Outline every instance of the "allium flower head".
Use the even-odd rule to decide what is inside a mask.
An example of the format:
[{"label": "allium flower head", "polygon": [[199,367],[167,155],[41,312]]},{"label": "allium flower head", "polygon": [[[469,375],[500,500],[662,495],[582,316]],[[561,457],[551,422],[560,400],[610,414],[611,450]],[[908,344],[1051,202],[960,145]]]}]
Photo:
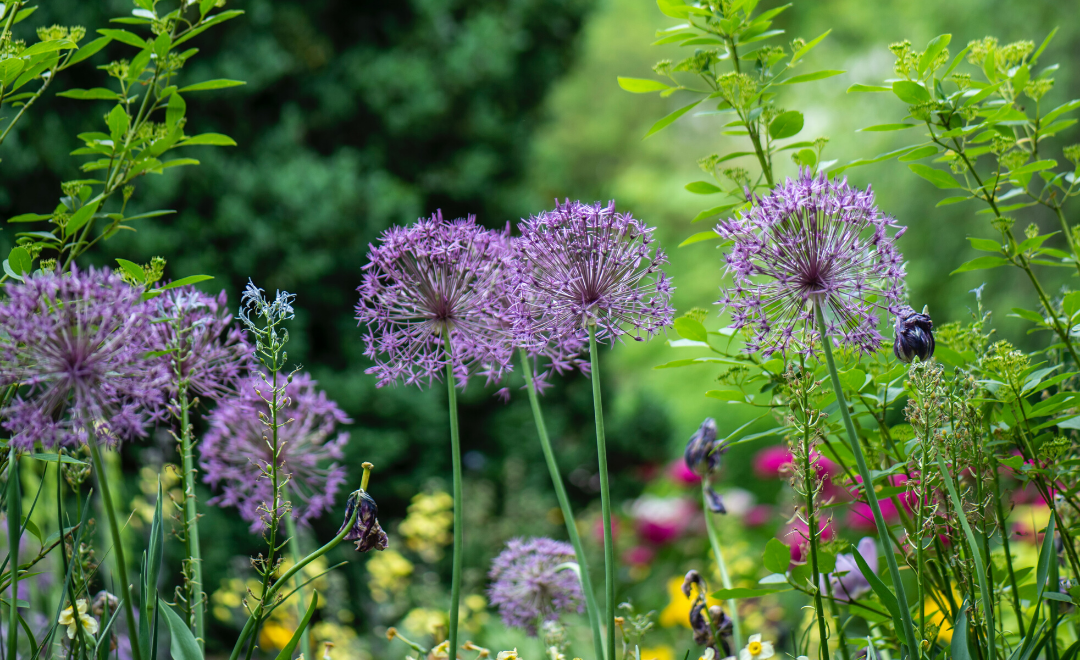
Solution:
[{"label": "allium flower head", "polygon": [[11,446],[29,448],[39,441],[44,447],[75,446],[84,443],[90,426],[104,442],[143,436],[146,422],[158,414],[165,373],[159,361],[147,358],[151,311],[141,299],[142,288],[132,288],[109,270],[73,270],[66,274],[49,273],[27,278],[23,283],[9,283],[6,289],[7,298],[0,305],[0,388],[19,384],[19,391],[2,411],[4,428],[12,433]]},{"label": "allium flower head", "polygon": [[569,611],[583,612],[583,594],[576,572],[562,565],[575,561],[574,549],[569,544],[546,538],[512,539],[493,562],[489,573],[492,583],[489,592],[491,603],[498,608],[500,616],[505,625],[525,629],[529,635],[536,636],[538,623],[557,619],[560,612]]},{"label": "allium flower head", "polygon": [[166,367],[172,374],[167,383],[168,396],[177,397],[178,380],[187,380],[190,391],[196,395],[216,399],[236,391],[240,381],[251,370],[253,348],[249,345],[242,329],[233,322],[233,317],[227,308],[227,294],[223,291],[217,295],[206,294],[189,285],[168,290],[152,301],[157,319],[153,325],[150,342],[153,351],[171,351],[162,357]]},{"label": "allium flower head", "polygon": [[366,372],[378,375],[380,387],[399,381],[420,386],[441,379],[447,363],[452,364],[455,377],[463,385],[471,373],[483,372],[492,381],[509,367],[513,349],[499,315],[505,313],[498,296],[499,281],[509,275],[506,266],[508,235],[478,226],[473,216],[446,222],[440,212],[407,227],[393,227],[383,233],[378,246],[370,246],[355,317],[367,329],[365,355],[376,362]]},{"label": "allium flower head", "polygon": [[722,238],[734,243],[726,257],[726,270],[733,277],[733,286],[725,290],[719,304],[731,313],[733,329],[747,328],[753,337],[746,343],[746,352],[761,352],[766,356],[791,350],[799,354],[812,354],[818,338],[814,323],[814,303],[822,307],[830,334],[843,345],[867,354],[877,351],[881,343],[877,317],[880,308],[895,313],[900,310],[905,274],[902,257],[892,241],[903,233],[903,227],[891,238],[887,232],[896,222],[876,208],[872,191],[853,188],[844,180],[829,180],[824,172],[816,177],[807,168],[794,180],[789,179],[763,198],[756,199],[750,211],[720,223],[715,229]]},{"label": "allium flower head", "polygon": [[522,235],[521,250],[529,266],[521,275],[519,285],[520,306],[517,321],[519,341],[528,346],[583,338],[589,324],[595,324],[598,338],[611,340],[630,332],[640,341],[642,333],[651,336],[673,323],[674,308],[669,304],[673,289],[669,278],[659,267],[667,261],[663,251],[654,245],[654,229],[627,213],[616,213],[614,203],[588,205],[567,200],[554,209],[530,218],[519,225]]},{"label": "allium flower head", "polygon": [[[314,519],[333,505],[335,495],[345,479],[345,470],[339,463],[350,434],[336,430],[339,425],[352,422],[341,409],[320,390],[308,373],[295,373],[284,389],[286,404],[278,413],[279,421],[289,420],[278,431],[280,473],[289,475],[287,489],[293,516],[302,523]],[[210,502],[222,506],[235,506],[256,532],[263,524],[263,511],[273,500],[272,484],[265,474],[273,456],[269,442],[270,430],[260,419],[260,414],[269,417],[271,408],[262,397],[269,396],[271,386],[258,376],[242,387],[236,396],[222,400],[208,417],[210,427],[199,446],[205,481],[222,492]],[[284,382],[287,376],[279,374],[278,383]]]}]

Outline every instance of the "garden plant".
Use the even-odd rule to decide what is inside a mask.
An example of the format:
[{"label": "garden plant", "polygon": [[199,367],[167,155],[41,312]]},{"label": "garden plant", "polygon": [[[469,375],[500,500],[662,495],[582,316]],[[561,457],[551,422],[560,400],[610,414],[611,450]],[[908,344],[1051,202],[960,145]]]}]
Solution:
[{"label": "garden plant", "polygon": [[[354,309],[340,309],[376,388],[418,389],[439,410],[450,472],[413,491],[405,519],[379,518],[378,499],[401,497],[372,462],[349,453],[351,417],[287,351],[305,300],[250,280],[236,301],[207,274],[173,272],[169,255],[103,259],[106,244],[173,211],[134,212],[144,180],[201,165],[188,147],[235,147],[187,102],[245,82],[193,77],[201,34],[249,18],[221,0],[140,1],[106,27],[34,26],[35,7],[17,0],[0,5],[0,150],[45,103],[78,101],[99,107],[96,130],[78,133],[72,162],[87,178],[61,181],[55,207],[25,209],[5,222],[13,237],[0,280],[0,521],[0,652],[6,660],[337,658],[624,660],[816,658],[823,660],[1074,660],[1080,653],[1076,600],[1080,598],[1080,295],[1053,271],[1080,277],[1080,229],[1071,200],[1080,194],[1080,145],[1064,143],[1080,100],[1052,101],[1058,66],[1040,62],[1053,38],[1007,43],[985,36],[958,50],[945,33],[918,49],[907,41],[891,44],[892,76],[853,84],[846,92],[889,97],[892,116],[861,131],[920,136],[875,158],[833,159],[825,137],[808,138],[805,86],[846,72],[812,65],[830,32],[782,44],[775,23],[790,6],[758,7],[758,0],[657,0],[658,11],[678,23],[657,33],[656,45],[679,48],[686,57],[658,62],[651,77],[618,77],[622,90],[685,101],[646,131],[645,139],[694,116],[744,146],[700,158],[706,179],[685,184],[686,192],[717,200],[690,221],[709,225],[666,250],[658,226],[616,201],[558,199],[520,219],[450,217],[434,207],[384,230],[355,269]],[[879,203],[873,165],[896,159],[933,189],[953,191],[936,205],[968,204],[985,223],[953,273],[1015,268],[1033,304],[1009,310],[1033,335],[1029,348],[1000,339],[981,287],[956,304],[965,320],[942,323],[907,287],[906,223]],[[704,392],[713,412],[635,502],[622,505],[608,435],[612,417],[605,352],[635,349],[665,341],[663,370],[710,371],[715,387]],[[538,446],[545,492],[557,506],[519,526],[537,534],[504,534],[483,513],[485,491],[468,483],[483,458],[460,400],[479,391],[504,401],[527,400],[530,416],[514,417],[513,442]],[[546,392],[587,381],[589,470],[566,472]],[[780,531],[755,536],[763,510],[727,484],[729,456],[752,445],[759,478],[778,480]],[[232,578],[210,579],[206,557],[218,542],[203,520],[222,509],[262,546],[230,568]],[[709,245],[718,295],[677,311],[672,264]],[[167,457],[139,471],[142,497],[127,494],[131,447],[156,443]],[[340,576],[363,562],[372,604],[357,615],[337,605],[359,585]],[[670,601],[662,613],[642,611],[636,582],[667,580]],[[83,89],[66,84],[77,66],[102,86]],[[526,479],[508,468],[504,499],[512,501]],[[487,544],[486,568],[478,576],[466,554]],[[567,485],[597,493],[598,506],[583,506]],[[854,184],[844,173],[858,166],[874,184]],[[1053,218],[1055,231],[1042,234],[1034,212]],[[356,642],[354,629],[378,634],[378,642]]]}]

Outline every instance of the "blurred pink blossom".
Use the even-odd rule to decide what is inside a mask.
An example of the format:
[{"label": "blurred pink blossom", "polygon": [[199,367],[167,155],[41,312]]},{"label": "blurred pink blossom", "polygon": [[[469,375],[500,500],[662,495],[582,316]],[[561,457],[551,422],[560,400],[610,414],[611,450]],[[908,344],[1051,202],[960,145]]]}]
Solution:
[{"label": "blurred pink blossom", "polygon": [[667,471],[670,478],[677,483],[688,486],[700,483],[701,477],[692,471],[687,465],[684,459],[681,457],[668,465]]}]

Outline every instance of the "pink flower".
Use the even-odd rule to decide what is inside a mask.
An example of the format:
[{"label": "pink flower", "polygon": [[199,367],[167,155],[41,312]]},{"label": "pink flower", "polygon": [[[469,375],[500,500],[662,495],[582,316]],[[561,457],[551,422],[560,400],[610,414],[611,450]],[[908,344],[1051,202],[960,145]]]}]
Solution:
[{"label": "pink flower", "polygon": [[792,458],[791,452],[785,447],[781,445],[766,447],[758,451],[753,460],[754,475],[762,479],[778,478],[790,469]]},{"label": "pink flower", "polygon": [[[804,548],[808,540],[809,534],[809,526],[804,520],[797,518],[785,526],[778,535],[778,539],[790,546],[792,562],[801,563],[805,561],[807,554]],[[819,538],[825,542],[835,537],[835,531],[830,520],[826,521],[818,520]]]},{"label": "pink flower", "polygon": [[667,472],[670,478],[677,483],[684,485],[695,485],[700,483],[701,477],[692,471],[687,465],[684,459],[680,458],[668,464]]},{"label": "pink flower", "polygon": [[743,518],[743,524],[750,528],[755,528],[763,526],[772,518],[774,507],[766,504],[752,506]]},{"label": "pink flower", "polygon": [[624,552],[623,557],[624,563],[636,566],[641,566],[650,564],[655,557],[656,551],[652,548],[642,545],[638,545]]},{"label": "pink flower", "polygon": [[690,500],[680,497],[662,497],[646,494],[637,499],[631,506],[631,514],[634,519],[638,536],[644,540],[655,545],[663,545],[671,542],[680,537],[697,513],[697,507]]}]

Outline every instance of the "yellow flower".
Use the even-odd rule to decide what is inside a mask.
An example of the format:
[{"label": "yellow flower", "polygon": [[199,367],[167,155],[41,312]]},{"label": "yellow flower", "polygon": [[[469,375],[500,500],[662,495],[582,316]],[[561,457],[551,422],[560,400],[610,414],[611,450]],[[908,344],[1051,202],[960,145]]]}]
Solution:
[{"label": "yellow flower", "polygon": [[387,550],[370,557],[366,564],[366,569],[369,575],[368,583],[373,599],[377,602],[385,602],[391,595],[399,593],[408,586],[408,578],[413,572],[413,564],[399,553],[393,550]]},{"label": "yellow flower", "polygon": [[404,538],[408,548],[418,553],[424,561],[431,563],[441,558],[442,548],[450,544],[452,540],[451,534],[453,519],[452,509],[454,500],[447,492],[437,491],[433,493],[420,493],[414,496],[408,510],[408,515],[400,524],[398,529]]},{"label": "yellow flower", "polygon": [[260,632],[259,644],[263,647],[271,647],[277,649],[281,649],[285,647],[291,639],[294,632],[294,628],[272,620],[266,623]]},{"label": "yellow flower", "polygon": [[447,615],[445,611],[429,608],[415,608],[407,613],[402,623],[403,627],[412,632],[434,636],[441,630],[447,630]]},{"label": "yellow flower", "polygon": [[749,637],[747,646],[740,651],[739,660],[764,660],[773,656],[774,652],[773,644],[767,641],[763,642],[760,634],[756,634]]},{"label": "yellow flower", "polygon": [[674,652],[671,646],[661,645],[660,646],[644,648],[640,649],[641,656],[640,660],[674,660]]},{"label": "yellow flower", "polygon": [[58,620],[59,625],[68,626],[67,635],[69,639],[74,639],[80,625],[83,630],[93,637],[98,631],[98,621],[87,613],[88,608],[86,599],[79,599],[76,604],[78,613],[78,619],[76,619],[75,610],[70,606],[63,610]]},{"label": "yellow flower", "polygon": [[[683,577],[672,577],[667,584],[670,601],[661,613],[659,619],[659,624],[663,627],[671,627],[679,625],[690,629],[689,616],[692,605],[696,597],[696,593],[692,590],[690,599],[686,597],[682,591]],[[721,601],[708,597],[707,601],[708,605],[719,605]],[[695,592],[697,587],[693,586]]]}]

